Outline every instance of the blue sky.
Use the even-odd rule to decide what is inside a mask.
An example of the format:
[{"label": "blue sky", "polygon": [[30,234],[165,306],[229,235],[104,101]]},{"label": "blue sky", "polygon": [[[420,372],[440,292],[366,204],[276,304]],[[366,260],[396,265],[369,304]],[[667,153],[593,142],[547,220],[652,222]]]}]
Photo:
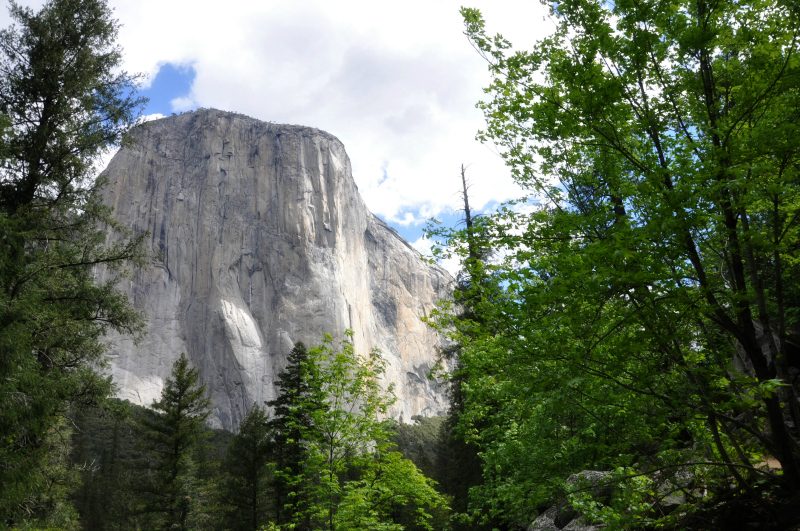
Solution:
[{"label": "blue sky", "polygon": [[161,114],[168,117],[173,111],[172,99],[185,97],[189,94],[197,73],[192,66],[177,66],[167,63],[160,66],[149,87],[139,91],[140,95],[150,99],[143,114]]}]

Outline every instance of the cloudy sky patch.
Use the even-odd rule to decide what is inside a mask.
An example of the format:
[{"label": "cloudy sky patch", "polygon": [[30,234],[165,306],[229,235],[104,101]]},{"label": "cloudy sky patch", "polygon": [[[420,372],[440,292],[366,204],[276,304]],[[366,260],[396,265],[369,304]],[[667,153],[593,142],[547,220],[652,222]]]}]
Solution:
[{"label": "cloudy sky patch", "polygon": [[[481,112],[474,108],[490,81],[485,62],[472,48],[464,35],[459,1],[309,1],[110,0],[122,25],[118,41],[124,47],[126,70],[147,74],[142,93],[152,99],[144,114],[180,112],[202,107],[235,111],[266,121],[312,126],[327,131],[343,141],[352,162],[354,178],[369,208],[421,249],[421,226],[433,215],[450,224],[457,221],[460,164],[470,165],[468,174],[473,184],[470,201],[477,210],[521,195],[493,146],[483,146],[473,139],[484,123]],[[484,12],[490,32],[500,31],[519,47],[526,47],[552,30],[545,8],[537,2],[484,0],[465,3]]]}]

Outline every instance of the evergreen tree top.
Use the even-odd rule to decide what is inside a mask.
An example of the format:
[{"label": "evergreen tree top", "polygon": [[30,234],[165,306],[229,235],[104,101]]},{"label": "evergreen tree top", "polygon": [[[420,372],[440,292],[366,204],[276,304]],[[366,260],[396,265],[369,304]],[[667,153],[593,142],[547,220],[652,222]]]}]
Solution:
[{"label": "evergreen tree top", "polygon": [[167,378],[160,400],[151,405],[154,415],[143,417],[140,422],[144,428],[152,434],[150,438],[153,448],[163,445],[169,448],[177,447],[181,448],[193,446],[198,439],[206,435],[203,426],[210,413],[209,409],[211,402],[206,395],[206,385],[198,385],[200,372],[195,368],[191,368],[184,353],[174,364],[171,376]]}]

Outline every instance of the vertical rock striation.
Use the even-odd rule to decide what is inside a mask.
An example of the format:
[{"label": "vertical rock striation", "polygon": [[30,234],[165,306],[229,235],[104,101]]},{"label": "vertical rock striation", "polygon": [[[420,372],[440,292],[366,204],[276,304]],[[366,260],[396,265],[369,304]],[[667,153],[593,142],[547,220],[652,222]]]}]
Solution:
[{"label": "vertical rock striation", "polygon": [[123,337],[111,337],[111,370],[122,397],[147,406],[160,395],[163,383],[181,352],[187,353],[212,395],[214,427],[234,428],[250,406],[275,397],[274,382],[296,340],[315,346],[326,332],[338,338],[346,327],[354,330],[356,350],[381,349],[389,363],[386,380],[395,383],[398,401],[391,415],[407,422],[414,415],[442,414],[447,406],[442,387],[426,378],[442,338],[420,321],[451,288],[452,277],[438,266],[427,264],[400,236],[368,211],[352,178],[349,159],[339,139],[313,128],[266,123],[237,114],[211,110],[201,110],[148,123],[134,130],[135,145],[117,153],[104,173],[110,181],[104,196],[118,221],[139,233],[147,232],[156,259],[150,267],[135,269],[133,280],[125,286],[134,306],[148,315],[148,335],[137,345]]}]

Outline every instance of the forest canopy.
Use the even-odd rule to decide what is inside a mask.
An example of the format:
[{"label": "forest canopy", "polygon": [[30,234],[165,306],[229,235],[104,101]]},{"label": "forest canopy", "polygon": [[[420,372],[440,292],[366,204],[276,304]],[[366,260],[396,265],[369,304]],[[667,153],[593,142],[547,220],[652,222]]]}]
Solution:
[{"label": "forest canopy", "polygon": [[[800,371],[800,222],[798,121],[800,109],[797,4],[785,2],[604,2],[569,0],[552,4],[553,34],[540,40],[531,51],[517,51],[502,35],[489,36],[479,10],[462,8],[468,38],[488,63],[493,79],[480,106],[487,122],[478,139],[496,144],[527,196],[461,230],[435,229],[430,233],[444,245],[439,252],[459,254],[471,281],[458,295],[475,317],[444,319],[462,346],[465,407],[458,430],[481,446],[484,481],[470,492],[473,511],[527,523],[565,491],[567,477],[583,470],[606,470],[619,489],[603,504],[575,493],[571,499],[590,518],[624,529],[689,517],[696,508],[725,500],[743,500],[773,516],[800,488],[798,378]],[[682,507],[668,515],[660,502],[674,493],[680,496]],[[492,250],[492,259],[482,259],[473,252],[477,245]],[[763,465],[776,459],[777,469]]]}]

